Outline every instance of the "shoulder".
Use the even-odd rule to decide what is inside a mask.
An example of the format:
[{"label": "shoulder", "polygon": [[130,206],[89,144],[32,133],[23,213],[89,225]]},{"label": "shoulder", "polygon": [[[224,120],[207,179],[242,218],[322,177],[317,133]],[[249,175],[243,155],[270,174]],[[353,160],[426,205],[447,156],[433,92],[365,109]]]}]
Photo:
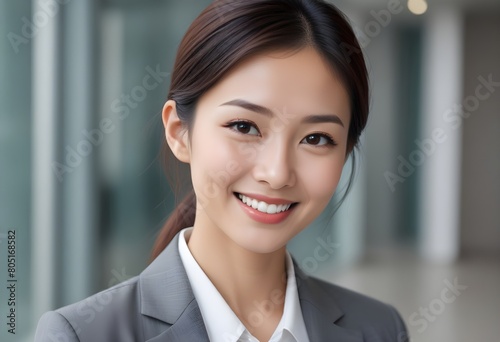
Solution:
[{"label": "shoulder", "polygon": [[78,338],[74,329],[71,325],[66,318],[59,313],[52,311],[45,313],[40,319],[36,331],[35,338],[35,342],[69,341],[68,342],[78,341]]},{"label": "shoulder", "polygon": [[194,298],[177,249],[178,234],[172,241],[151,264],[137,276],[82,300],[78,302],[44,314],[40,320],[37,329],[35,342],[62,341],[96,342],[103,341],[118,341],[122,342],[143,341],[151,339],[169,330]]},{"label": "shoulder", "polygon": [[371,320],[381,316],[383,318],[393,318],[392,314],[388,317],[383,313],[392,313],[393,309],[392,306],[381,301],[360,293],[332,283],[313,277],[309,277],[310,280],[315,283],[317,287],[331,296],[340,307],[345,314],[345,316],[352,316],[357,318],[361,318],[365,317]]},{"label": "shoulder", "polygon": [[409,341],[407,329],[405,324],[399,312],[391,305],[341,286],[336,285],[314,277],[308,276],[301,281],[306,281],[311,291],[315,291],[323,297],[322,305],[335,305],[342,313],[341,317],[334,323],[344,328],[352,330],[361,331],[365,340],[374,342],[383,341],[405,342]]},{"label": "shoulder", "polygon": [[39,320],[34,342],[63,341],[93,341],[110,340],[129,341],[142,340],[139,335],[140,327],[140,296],[137,276],[127,281],[93,295],[85,299],[57,310],[45,313]]}]

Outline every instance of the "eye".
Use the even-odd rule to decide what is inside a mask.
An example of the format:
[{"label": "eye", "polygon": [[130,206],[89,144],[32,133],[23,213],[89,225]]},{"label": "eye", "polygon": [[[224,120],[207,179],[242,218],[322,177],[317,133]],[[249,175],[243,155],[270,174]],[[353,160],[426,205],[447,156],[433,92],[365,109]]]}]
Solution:
[{"label": "eye", "polygon": [[334,146],[338,145],[337,144],[330,135],[321,133],[315,133],[310,135],[309,135],[305,138],[304,138],[302,142],[304,142],[310,145],[322,147],[328,147],[328,145]]},{"label": "eye", "polygon": [[260,134],[259,130],[257,129],[256,125],[251,122],[247,121],[239,120],[240,121],[235,121],[228,124],[224,127],[228,127],[237,132],[242,134],[259,136]]}]

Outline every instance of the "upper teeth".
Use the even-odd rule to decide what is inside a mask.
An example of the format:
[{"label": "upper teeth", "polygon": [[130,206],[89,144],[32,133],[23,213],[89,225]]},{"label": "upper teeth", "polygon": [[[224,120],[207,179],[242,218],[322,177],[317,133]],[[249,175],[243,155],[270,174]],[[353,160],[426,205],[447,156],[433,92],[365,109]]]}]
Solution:
[{"label": "upper teeth", "polygon": [[253,199],[241,194],[238,194],[238,195],[242,202],[251,207],[259,211],[270,214],[274,214],[285,211],[289,209],[292,203],[286,204],[278,204],[280,205],[273,204],[269,204],[263,201],[259,201],[255,199]]}]

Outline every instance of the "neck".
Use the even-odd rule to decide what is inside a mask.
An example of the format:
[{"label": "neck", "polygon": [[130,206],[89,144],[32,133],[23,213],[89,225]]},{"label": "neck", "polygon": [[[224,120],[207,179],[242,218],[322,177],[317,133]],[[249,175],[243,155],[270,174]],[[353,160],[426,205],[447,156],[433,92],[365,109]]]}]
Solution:
[{"label": "neck", "polygon": [[192,234],[186,236],[189,248],[193,256],[208,277],[234,312],[247,327],[252,324],[252,317],[266,309],[267,318],[278,322],[282,315],[286,288],[286,246],[271,253],[257,253],[245,249],[236,244],[218,228],[212,229],[207,226],[199,226],[195,223]]}]

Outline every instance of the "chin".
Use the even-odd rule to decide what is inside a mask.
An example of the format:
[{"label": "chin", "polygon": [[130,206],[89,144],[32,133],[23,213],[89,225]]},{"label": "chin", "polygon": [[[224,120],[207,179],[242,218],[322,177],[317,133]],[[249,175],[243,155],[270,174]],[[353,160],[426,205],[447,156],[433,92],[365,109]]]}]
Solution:
[{"label": "chin", "polygon": [[261,254],[268,254],[273,253],[277,251],[286,246],[288,240],[283,240],[279,238],[271,236],[274,234],[252,234],[252,236],[240,236],[233,241],[237,244],[242,248],[251,252]]}]

